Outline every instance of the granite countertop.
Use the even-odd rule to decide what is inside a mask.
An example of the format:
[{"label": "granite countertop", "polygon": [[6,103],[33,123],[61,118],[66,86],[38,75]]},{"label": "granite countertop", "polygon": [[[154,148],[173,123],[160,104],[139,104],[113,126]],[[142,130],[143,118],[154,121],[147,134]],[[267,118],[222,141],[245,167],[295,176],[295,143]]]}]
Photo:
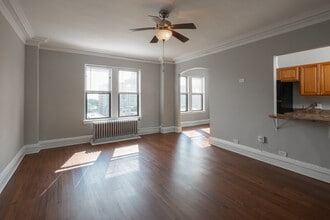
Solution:
[{"label": "granite countertop", "polygon": [[317,121],[330,122],[330,110],[314,109],[297,109],[292,112],[288,112],[283,114],[276,114],[268,115],[272,118],[279,119],[296,120],[300,120]]}]

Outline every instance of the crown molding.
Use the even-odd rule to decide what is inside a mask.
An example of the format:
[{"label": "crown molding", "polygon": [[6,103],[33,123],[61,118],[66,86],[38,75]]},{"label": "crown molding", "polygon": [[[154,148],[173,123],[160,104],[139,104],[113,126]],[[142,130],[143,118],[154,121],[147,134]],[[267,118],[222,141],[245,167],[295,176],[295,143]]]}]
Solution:
[{"label": "crown molding", "polygon": [[17,22],[15,18],[12,14],[12,12],[9,8],[8,10],[8,1],[4,0],[0,0],[0,10],[3,15],[15,32],[22,42],[25,43],[25,40],[29,37],[27,36],[26,36],[20,25]]},{"label": "crown molding", "polygon": [[22,8],[18,2],[16,1],[18,0],[3,0],[8,2],[10,2],[9,3],[14,11],[17,17],[17,23],[21,23],[20,24],[23,29],[23,30],[28,37],[31,38],[34,36],[34,33],[32,29],[31,25],[26,16]]},{"label": "crown molding", "polygon": [[26,45],[40,47],[40,46],[42,43],[46,43],[48,40],[48,38],[40,37],[35,37],[31,38],[27,40],[26,41]]},{"label": "crown molding", "polygon": [[[53,51],[61,52],[78,54],[85,55],[101,57],[108,58],[116,59],[125,60],[136,62],[149,63],[156,64],[160,64],[160,63],[159,59],[148,59],[132,57],[122,56],[110,54],[109,52],[101,51],[100,51],[96,49],[89,50],[77,48],[69,48],[53,46],[50,46],[46,44],[40,46],[40,49],[46,50]],[[165,63],[170,64],[174,64],[174,61],[170,60],[166,60]]]},{"label": "crown molding", "polygon": [[22,9],[19,5],[16,0],[0,0],[0,10],[4,16],[7,20],[23,43],[25,43],[27,39],[29,39],[33,37],[33,32],[31,26]]},{"label": "crown molding", "polygon": [[326,21],[330,20],[330,7],[326,7],[318,10],[313,11],[304,15],[295,17],[285,22],[275,24],[266,28],[260,29],[257,31],[248,33],[227,41],[220,42],[217,46],[176,57],[174,58],[174,62],[177,64],[195,59],[220,52],[250,43],[278,35],[299,29]]}]

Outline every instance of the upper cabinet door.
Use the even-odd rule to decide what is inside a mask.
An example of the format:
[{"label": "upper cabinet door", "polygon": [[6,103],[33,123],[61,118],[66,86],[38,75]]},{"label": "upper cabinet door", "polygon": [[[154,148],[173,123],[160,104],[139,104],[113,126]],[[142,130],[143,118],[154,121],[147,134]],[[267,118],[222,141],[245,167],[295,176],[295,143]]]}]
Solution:
[{"label": "upper cabinet door", "polygon": [[330,62],[326,62],[328,63],[322,63],[321,62],[320,67],[321,83],[320,81],[321,89],[321,95],[330,95]]},{"label": "upper cabinet door", "polygon": [[277,79],[282,81],[283,82],[295,82],[299,81],[299,67],[288,67],[286,68],[281,68],[277,69]]},{"label": "upper cabinet door", "polygon": [[300,67],[300,94],[303,96],[313,96],[318,95],[320,94],[319,77],[319,73],[318,68],[319,70],[319,65],[317,64],[313,64],[309,65],[305,65]]}]

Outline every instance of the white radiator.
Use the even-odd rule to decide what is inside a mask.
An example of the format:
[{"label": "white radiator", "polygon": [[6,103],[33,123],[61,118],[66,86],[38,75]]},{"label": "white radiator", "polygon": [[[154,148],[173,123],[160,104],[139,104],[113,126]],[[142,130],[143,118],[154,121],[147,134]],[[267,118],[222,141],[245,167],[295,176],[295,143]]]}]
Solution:
[{"label": "white radiator", "polygon": [[138,120],[136,119],[110,119],[108,120],[101,120],[93,122],[93,137],[91,141],[92,146],[93,145],[107,143],[118,141],[125,140],[140,138],[138,135]]}]

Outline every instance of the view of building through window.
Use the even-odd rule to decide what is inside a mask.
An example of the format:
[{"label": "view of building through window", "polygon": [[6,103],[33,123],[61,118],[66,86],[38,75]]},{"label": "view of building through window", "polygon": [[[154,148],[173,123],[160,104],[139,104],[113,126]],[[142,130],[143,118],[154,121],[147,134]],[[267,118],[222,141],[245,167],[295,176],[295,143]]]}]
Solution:
[{"label": "view of building through window", "polygon": [[[125,70],[102,66],[86,65],[85,68],[85,119],[90,119],[107,118],[119,116],[119,117],[130,116],[139,116],[139,72],[134,70]],[[118,103],[112,103],[111,96],[118,96]],[[114,73],[117,79],[118,78],[117,82],[112,81]],[[118,83],[118,88],[114,87],[115,83]],[[118,109],[118,116],[116,111],[112,108]],[[111,112],[114,112],[115,115],[112,116]],[[113,92],[112,88],[116,88]]]},{"label": "view of building through window", "polygon": [[138,114],[138,72],[120,70],[119,73],[119,116],[137,116]]},{"label": "view of building through window", "polygon": [[93,66],[86,66],[85,73],[85,86],[86,90],[85,94],[86,98],[86,119],[103,118],[110,117],[110,113],[111,81],[111,69],[109,68]]}]

